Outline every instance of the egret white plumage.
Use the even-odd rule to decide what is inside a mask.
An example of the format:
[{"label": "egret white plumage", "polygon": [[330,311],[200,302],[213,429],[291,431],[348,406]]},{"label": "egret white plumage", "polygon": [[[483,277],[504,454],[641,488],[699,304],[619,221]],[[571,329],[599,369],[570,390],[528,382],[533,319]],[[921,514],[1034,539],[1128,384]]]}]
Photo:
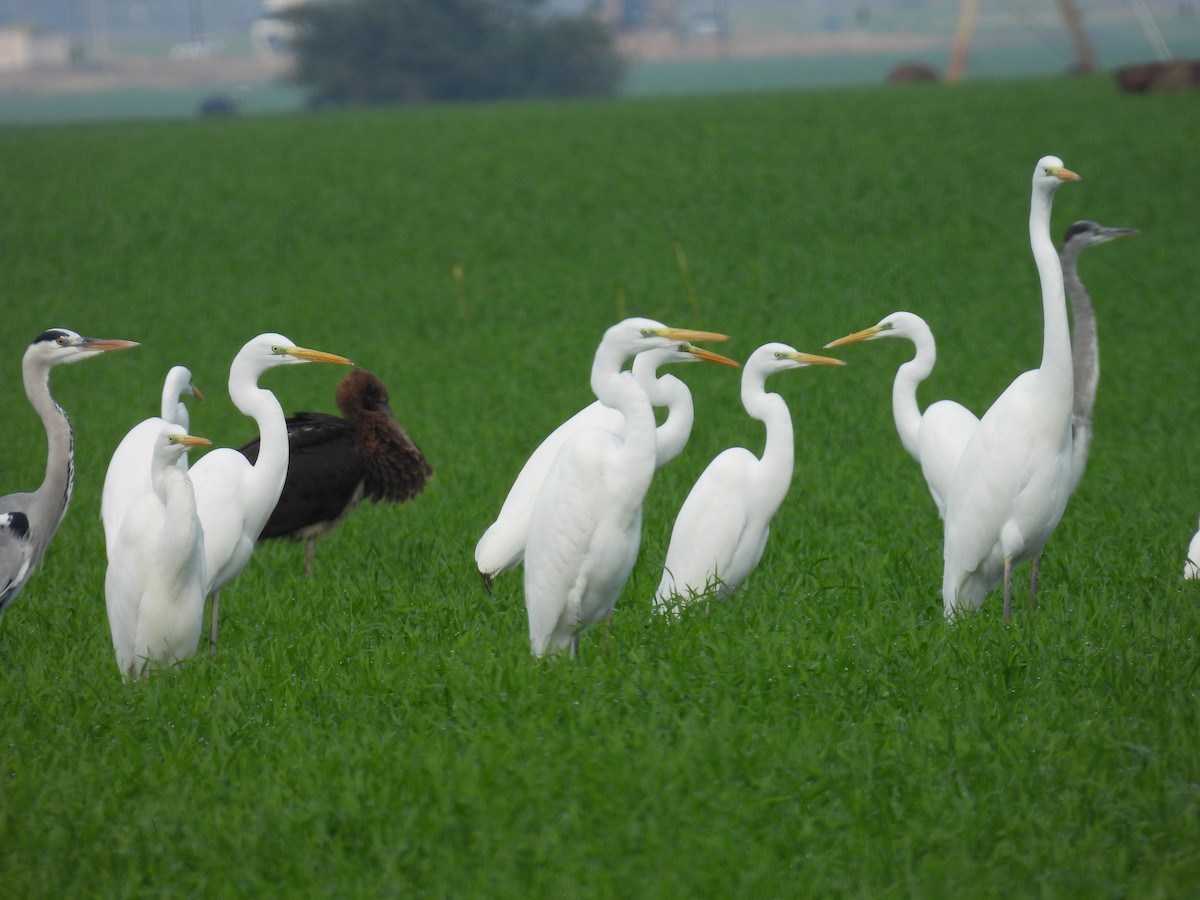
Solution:
[{"label": "egret white plumage", "polygon": [[[402,503],[419,495],[434,471],[419,448],[401,426],[390,407],[387,387],[376,375],[358,368],[345,375],[335,391],[335,403],[345,418],[321,413],[302,412],[288,418],[289,462],[282,493],[258,539],[286,538],[306,542],[305,574],[311,576],[315,541],[334,529],[365,497],[373,502]],[[259,456],[260,440],[254,439],[239,450],[253,464]]]},{"label": "egret white plumage", "polygon": [[947,498],[958,461],[979,420],[969,409],[954,401],[942,400],[931,403],[922,414],[917,398],[918,387],[931,373],[936,361],[936,343],[931,330],[923,318],[913,313],[901,311],[890,314],[875,325],[826,344],[827,349],[857,342],[886,338],[904,338],[914,343],[915,355],[898,368],[893,384],[893,416],[903,447],[919,464],[940,516],[944,518]]},{"label": "egret white plumage", "polygon": [[1041,365],[1018,376],[985,413],[964,450],[953,479],[945,517],[943,599],[946,618],[980,607],[987,593],[1003,578],[1005,619],[1011,617],[1011,576],[1014,565],[1039,554],[1063,515],[1070,494],[1072,455],[1071,415],[1073,402],[1072,354],[1061,265],[1048,229],[1054,193],[1062,182],[1080,179],[1055,156],[1040,158],[1033,172],[1029,234],[1042,292],[1044,329]]},{"label": "egret white plumage", "polygon": [[148,663],[171,665],[195,654],[201,631],[205,591],[203,538],[192,483],[186,471],[177,462],[191,448],[211,444],[208,439],[188,434],[182,426],[163,421],[153,446],[149,465],[151,489],[132,499],[109,547],[105,583],[106,606],[118,669],[124,676],[138,680]]},{"label": "egret white plumage", "polygon": [[[557,453],[571,436],[586,428],[597,426],[619,434],[624,425],[624,417],[618,410],[596,400],[557,427],[535,450],[523,466],[512,486],[497,517],[480,538],[475,549],[476,566],[490,592],[493,576],[520,565],[523,558],[533,504]],[[704,361],[737,367],[737,362],[681,340],[668,346],[650,349],[636,354],[631,371],[654,407],[667,407],[667,416],[656,430],[656,466],[661,467],[679,455],[687,444],[694,422],[694,407],[690,391],[681,380],[670,374],[658,375],[658,368],[669,364]]]},{"label": "egret white plumage", "polygon": [[31,405],[42,421],[47,438],[48,452],[44,479],[34,492],[19,492],[0,497],[0,613],[16,598],[40,563],[49,544],[65,515],[72,495],[74,483],[73,431],[69,417],[55,401],[49,389],[50,369],[57,365],[75,362],[106,352],[139,346],[135,341],[84,337],[65,328],[52,328],[39,335],[25,351],[22,364],[24,388]]},{"label": "egret white plumage", "polygon": [[655,416],[648,396],[632,373],[620,370],[624,361],[640,352],[681,342],[724,340],[724,335],[672,328],[651,320],[633,317],[608,328],[596,352],[591,373],[591,386],[600,402],[621,412],[625,423],[620,433],[602,427],[588,427],[573,434],[560,449],[547,473],[532,510],[524,562],[524,583],[532,652],[537,656],[565,649],[577,653],[579,629],[610,614],[635,562],[641,539],[642,504],[656,467]]},{"label": "egret white plumage", "polygon": [[[132,427],[119,444],[110,461],[103,486],[101,502],[101,515],[107,547],[114,546],[117,531],[132,501],[150,491],[151,463],[164,424],[175,424],[181,426],[186,434],[189,424],[188,408],[182,401],[183,396],[193,396],[203,403],[204,397],[192,382],[192,374],[186,366],[173,366],[168,372],[162,388],[160,416],[145,419]],[[187,455],[181,451],[177,456],[177,466],[187,471]]]},{"label": "egret white plumage", "polygon": [[760,562],[767,543],[771,522],[790,487],[794,466],[794,431],[789,408],[781,395],[765,391],[765,381],[771,374],[807,366],[844,366],[841,360],[799,352],[784,343],[768,343],[755,350],[742,369],[741,398],[748,415],[764,423],[767,437],[761,459],[743,447],[729,448],[718,455],[701,474],[685,501],[674,524],[662,576],[655,598],[655,609],[664,614],[709,592],[722,600],[739,590]]},{"label": "egret white plumage", "polygon": [[1072,415],[1073,453],[1071,493],[1078,487],[1086,468],[1092,437],[1092,415],[1100,371],[1096,323],[1094,309],[1078,272],[1078,258],[1084,249],[1122,237],[1137,234],[1139,230],[1132,228],[1103,226],[1091,221],[1083,220],[1074,223],[1066,230],[1059,253],[1066,292],[1071,304],[1073,328],[1072,336],[1074,395]]},{"label": "egret white plumage", "polygon": [[259,375],[273,367],[314,362],[353,366],[348,358],[297,346],[289,339],[277,333],[264,333],[244,344],[232,362],[228,384],[230,397],[237,409],[257,422],[260,434],[260,452],[254,465],[235,449],[221,448],[209,452],[192,466],[190,472],[204,536],[206,584],[205,593],[212,596],[210,646],[215,650],[218,624],[220,591],[246,566],[255,543],[280,497],[288,466],[288,436],[284,411],[272,392],[257,385]]}]

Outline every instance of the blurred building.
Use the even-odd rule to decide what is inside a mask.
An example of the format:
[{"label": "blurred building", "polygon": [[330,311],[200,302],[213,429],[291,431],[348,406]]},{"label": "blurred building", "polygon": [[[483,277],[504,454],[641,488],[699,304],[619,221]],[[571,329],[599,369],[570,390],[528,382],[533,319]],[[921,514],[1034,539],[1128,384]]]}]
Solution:
[{"label": "blurred building", "polygon": [[34,68],[53,67],[64,67],[69,64],[71,55],[70,40],[66,34],[39,29],[31,25],[18,24],[0,27],[0,71],[7,72],[23,71]]}]

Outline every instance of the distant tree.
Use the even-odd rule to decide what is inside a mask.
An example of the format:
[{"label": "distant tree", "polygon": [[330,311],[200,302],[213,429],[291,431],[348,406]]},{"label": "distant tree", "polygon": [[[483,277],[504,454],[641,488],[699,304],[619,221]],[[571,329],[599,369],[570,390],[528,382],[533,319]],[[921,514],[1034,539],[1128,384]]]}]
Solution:
[{"label": "distant tree", "polygon": [[623,71],[610,29],[593,15],[565,15],[546,10],[546,0],[350,0],[346,2],[310,3],[289,9],[282,15],[297,27],[292,44],[297,60],[296,80],[309,88],[309,105],[381,104],[530,97],[560,97],[612,93]]}]

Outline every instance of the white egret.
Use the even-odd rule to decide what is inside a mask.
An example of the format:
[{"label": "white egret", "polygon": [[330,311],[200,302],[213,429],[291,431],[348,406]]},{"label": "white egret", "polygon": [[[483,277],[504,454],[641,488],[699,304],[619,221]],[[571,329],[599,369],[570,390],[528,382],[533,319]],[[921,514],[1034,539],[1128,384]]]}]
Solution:
[{"label": "white egret", "polygon": [[[188,368],[176,365],[169,370],[163,385],[160,416],[148,418],[138,423],[125,435],[111,458],[106,474],[101,497],[101,515],[107,547],[114,546],[117,531],[132,501],[150,491],[151,462],[164,424],[177,424],[186,432],[189,426],[189,412],[181,398],[185,395],[193,396],[203,403],[204,397],[192,382],[192,375]],[[182,452],[177,455],[179,468],[187,470],[187,456]]]},{"label": "white egret", "polygon": [[65,328],[52,328],[39,335],[25,351],[22,365],[24,388],[30,403],[42,421],[47,438],[48,452],[44,479],[34,492],[19,492],[0,497],[0,613],[16,598],[40,563],[50,542],[66,514],[74,487],[74,451],[72,426],[68,416],[55,401],[49,390],[50,369],[57,365],[75,362],[106,352],[138,346],[137,342],[85,337]]},{"label": "white egret", "polygon": [[656,467],[657,455],[654,414],[650,400],[632,373],[620,371],[625,360],[644,350],[667,347],[678,342],[725,340],[723,335],[670,328],[652,320],[633,318],[609,327],[595,354],[590,383],[599,401],[623,414],[624,423],[619,433],[603,427],[588,427],[574,433],[559,450],[536,498],[531,515],[524,562],[524,584],[532,653],[537,656],[565,649],[577,654],[579,629],[610,614],[636,560],[641,537],[642,504]]},{"label": "white egret", "polygon": [[[345,418],[321,413],[302,412],[288,418],[289,462],[282,493],[258,539],[287,538],[306,542],[305,575],[311,576],[315,541],[334,529],[365,498],[375,502],[402,503],[419,495],[434,472],[421,450],[404,431],[390,407],[386,386],[377,376],[363,369],[354,369],[343,378],[335,391],[335,403]],[[256,438],[238,450],[253,464],[258,458],[260,440]]]},{"label": "white egret", "polygon": [[[571,436],[586,428],[597,426],[619,434],[624,425],[624,417],[619,411],[596,400],[560,425],[541,443],[525,463],[513,484],[496,519],[483,534],[475,548],[476,566],[490,592],[493,576],[521,565],[533,506],[546,475],[558,452]],[[705,361],[737,367],[735,361],[682,341],[644,351],[634,357],[632,373],[655,407],[666,407],[667,415],[656,431],[656,466],[661,467],[679,455],[687,444],[694,422],[694,407],[690,391],[681,380],[670,374],[658,375],[658,368],[669,364]]]},{"label": "white egret", "polygon": [[1011,578],[1013,566],[1038,554],[1063,516],[1070,492],[1072,455],[1071,417],[1073,398],[1072,354],[1061,265],[1048,229],[1054,193],[1062,182],[1079,179],[1055,156],[1040,158],[1033,172],[1029,234],[1042,292],[1044,332],[1041,366],[1018,376],[985,413],[964,450],[953,479],[945,517],[943,599],[946,618],[953,618],[959,611],[979,608],[989,590],[1004,578],[1004,618],[1011,617]]},{"label": "white egret", "polygon": [[904,449],[918,462],[940,517],[945,517],[947,497],[958,461],[979,420],[970,410],[955,401],[943,400],[931,403],[922,414],[917,399],[917,388],[931,373],[936,361],[936,344],[932,332],[924,319],[914,313],[901,311],[892,313],[875,325],[831,342],[825,348],[833,348],[847,344],[884,338],[902,338],[912,341],[916,355],[898,368],[893,385],[892,400],[894,421]]},{"label": "white egret", "polygon": [[272,367],[313,362],[353,365],[350,359],[321,351],[295,346],[291,340],[277,333],[263,333],[243,345],[231,364],[228,386],[230,397],[237,409],[257,422],[260,434],[260,452],[254,465],[235,449],[222,448],[211,451],[195,463],[190,471],[204,537],[206,584],[205,593],[212,596],[210,646],[215,652],[218,624],[220,591],[246,566],[256,542],[280,496],[288,469],[289,446],[285,415],[274,394],[256,384],[260,375]]},{"label": "white egret", "polygon": [[666,613],[710,591],[722,600],[736,592],[759,564],[766,546],[771,522],[790,486],[794,465],[794,436],[790,411],[781,395],[765,391],[765,380],[774,373],[810,366],[844,366],[844,361],[800,352],[783,343],[768,343],[755,350],[744,366],[741,381],[741,400],[749,416],[763,422],[767,434],[761,459],[743,447],[729,448],[718,455],[705,469],[687,497],[674,524],[663,572],[655,597],[655,610]]},{"label": "white egret", "polygon": [[151,451],[149,490],[140,496],[131,498],[125,516],[108,548],[108,564],[105,580],[106,605],[118,670],[125,676],[136,681],[150,662],[168,666],[195,654],[202,627],[205,582],[203,537],[191,480],[178,461],[190,448],[211,444],[210,440],[188,434],[182,426],[164,421]]},{"label": "white egret", "polygon": [[1073,327],[1072,342],[1074,382],[1074,395],[1072,416],[1073,452],[1071,494],[1077,489],[1086,468],[1092,437],[1092,416],[1100,370],[1095,313],[1089,296],[1078,274],[1078,258],[1084,249],[1122,237],[1137,234],[1137,229],[1121,227],[1107,227],[1083,219],[1074,223],[1067,229],[1059,253],[1067,296],[1071,303]]}]

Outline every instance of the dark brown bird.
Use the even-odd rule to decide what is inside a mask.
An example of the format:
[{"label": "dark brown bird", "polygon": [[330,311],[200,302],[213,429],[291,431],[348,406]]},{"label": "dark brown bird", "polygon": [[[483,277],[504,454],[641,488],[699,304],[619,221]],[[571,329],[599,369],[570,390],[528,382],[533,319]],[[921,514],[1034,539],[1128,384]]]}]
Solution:
[{"label": "dark brown bird", "polygon": [[[389,407],[387,388],[375,374],[357,368],[345,376],[336,389],[336,403],[344,418],[322,413],[300,412],[287,419],[290,458],[286,479],[279,501],[258,540],[287,537],[307,543],[304,574],[311,576],[315,541],[335,528],[363,498],[400,504],[419,495],[434,471],[417,445],[410,439]],[[252,464],[257,459],[260,442],[256,439],[239,449]]]}]

